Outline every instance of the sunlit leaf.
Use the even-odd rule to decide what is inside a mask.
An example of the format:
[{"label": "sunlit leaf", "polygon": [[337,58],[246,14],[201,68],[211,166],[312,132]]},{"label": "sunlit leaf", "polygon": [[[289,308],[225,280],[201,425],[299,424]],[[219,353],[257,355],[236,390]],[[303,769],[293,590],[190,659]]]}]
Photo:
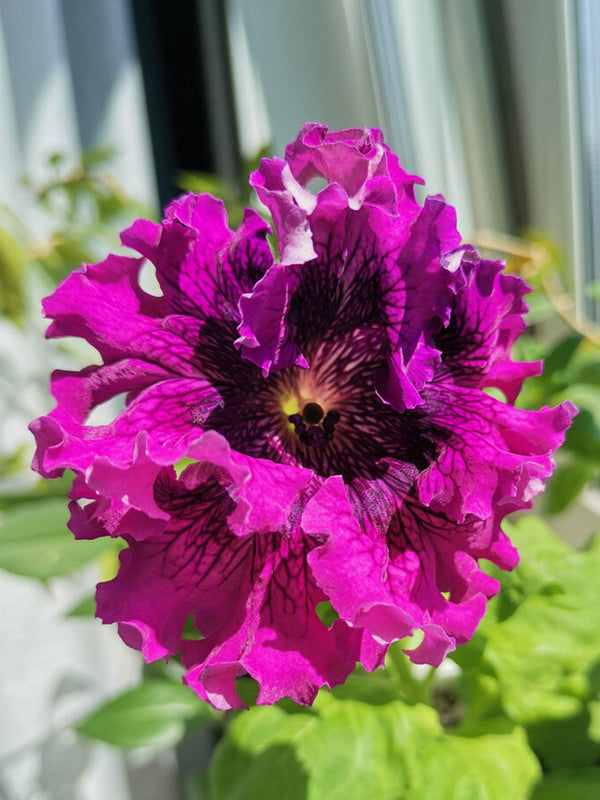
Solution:
[{"label": "sunlit leaf", "polygon": [[100,708],[77,726],[78,731],[88,737],[101,740],[117,747],[132,748],[147,746],[162,748],[172,746],[182,739],[186,731],[186,721],[196,718],[209,720],[214,718],[215,712],[198,698],[192,690],[180,684],[165,680],[147,680],[138,686],[121,694]]},{"label": "sunlit leaf", "polygon": [[491,618],[485,620],[475,641],[464,646],[470,660],[458,651],[456,659],[464,669],[460,684],[468,705],[473,697],[477,706],[482,673],[493,685],[500,705],[506,715],[515,722],[526,726],[534,747],[546,764],[558,767],[590,765],[600,757],[600,746],[590,735],[592,721],[591,704],[600,688],[600,581],[600,539],[596,538],[584,552],[576,552],[559,540],[542,521],[528,515],[506,529],[521,553],[521,562],[512,574],[503,579],[503,587]]},{"label": "sunlit leaf", "polygon": [[509,797],[525,797],[539,776],[539,765],[528,747],[524,732],[519,729],[471,738],[449,736],[442,730],[434,710],[424,705],[408,706],[398,701],[376,706],[352,700],[339,700],[321,693],[314,710],[291,714],[278,707],[252,709],[236,718],[219,746],[211,768],[210,783],[213,800],[322,800],[363,800],[368,797],[383,800],[445,800],[449,797],[480,798],[503,800]]}]

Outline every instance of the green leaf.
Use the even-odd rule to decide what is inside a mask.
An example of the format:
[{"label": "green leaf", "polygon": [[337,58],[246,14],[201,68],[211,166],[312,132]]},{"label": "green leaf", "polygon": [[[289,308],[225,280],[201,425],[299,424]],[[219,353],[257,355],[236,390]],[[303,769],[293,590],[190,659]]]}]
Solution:
[{"label": "green leaf", "polygon": [[564,719],[552,720],[542,720],[527,727],[527,731],[531,747],[542,756],[546,766],[552,770],[573,767],[583,767],[596,763],[600,755],[600,744],[590,737],[591,715],[588,708],[582,707],[578,713]]},{"label": "green leaf", "polygon": [[555,318],[556,316],[556,311],[548,297],[544,292],[537,291],[530,294],[527,298],[528,311],[526,318],[528,326],[534,325]]},{"label": "green leaf", "polygon": [[50,498],[57,497],[61,497],[65,506],[67,505],[67,495],[71,487],[73,478],[73,473],[67,469],[62,477],[50,480],[40,479],[27,493],[6,494],[0,495],[0,511],[4,511],[19,505],[35,503]]},{"label": "green leaf", "polygon": [[580,712],[582,700],[589,698],[585,675],[600,657],[600,586],[597,578],[600,573],[600,558],[597,554],[572,552],[555,566],[553,580],[540,585],[537,591],[528,595],[510,617],[485,629],[486,644],[483,657],[500,681],[503,706],[511,718],[520,723],[536,723],[547,718],[564,719]]},{"label": "green leaf", "polygon": [[550,384],[555,391],[571,382],[568,373],[568,368],[571,362],[583,340],[583,335],[575,333],[569,335],[558,342],[550,351],[546,356],[544,360],[544,371],[542,376],[542,380],[546,385]]},{"label": "green leaf", "polygon": [[589,481],[593,479],[600,469],[600,464],[578,459],[559,467],[548,482],[544,496],[545,510],[551,514],[560,512],[566,509],[577,497]]},{"label": "green leaf", "polygon": [[90,595],[78,603],[66,613],[68,617],[81,617],[86,618],[95,616],[96,606],[94,595]]},{"label": "green leaf", "polygon": [[600,797],[600,767],[595,766],[582,769],[558,771],[549,773],[536,788],[532,796],[532,800],[591,800]]},{"label": "green leaf", "polygon": [[322,692],[311,713],[286,714],[280,707],[256,707],[236,718],[219,745],[210,770],[211,797],[215,800],[361,800],[368,797],[383,800],[431,800],[453,798],[486,798],[490,800],[505,800],[509,797],[525,797],[539,776],[539,765],[528,747],[524,732],[519,730],[467,739],[445,735],[432,708],[422,705],[408,706],[398,701],[376,706],[352,700],[341,701]]},{"label": "green leaf", "polygon": [[[600,688],[600,582],[600,538],[596,538],[585,552],[576,552],[559,540],[541,520],[528,515],[513,525],[507,524],[505,528],[520,551],[521,562],[512,575],[507,575],[493,616],[481,626],[478,638],[479,660],[462,657],[463,671],[460,687],[464,696],[475,711],[497,713],[493,703],[480,701],[482,675],[491,683],[502,708],[511,720],[526,727],[533,747],[545,764],[553,767],[582,766],[595,763],[600,755],[599,735],[591,735],[597,720],[591,704]],[[477,722],[477,714],[467,711],[465,723],[471,726]]]},{"label": "green leaf", "polygon": [[0,568],[19,575],[46,580],[53,577],[69,573],[96,558],[102,553],[115,545],[110,538],[76,541],[65,525],[69,515],[65,498],[40,500],[29,504],[23,504],[2,513],[0,527]]},{"label": "green leaf", "polygon": [[[504,527],[519,550],[521,560],[514,573],[502,576],[502,590],[472,641],[457,649],[454,659],[461,665],[462,673],[457,688],[468,707],[459,729],[464,733],[475,731],[487,717],[503,713],[514,722],[525,726],[533,749],[547,768],[559,768],[592,765],[600,758],[600,707],[595,702],[600,686],[600,536],[593,539],[586,551],[577,552],[558,539],[543,521],[529,515],[514,524],[505,523]],[[493,575],[501,576],[495,567],[489,570]]]},{"label": "green leaf", "polygon": [[341,700],[358,700],[375,705],[388,703],[398,699],[398,692],[387,671],[379,670],[372,673],[368,673],[359,665],[342,685],[335,687],[332,691],[333,696]]},{"label": "green leaf", "polygon": [[77,726],[77,730],[89,738],[98,739],[117,747],[132,748],[147,746],[162,748],[173,746],[186,734],[186,720],[197,718],[207,721],[215,717],[215,712],[199,699],[191,689],[183,685],[165,680],[148,680],[136,687],[121,694],[100,708]]},{"label": "green leaf", "polygon": [[97,146],[85,150],[82,155],[82,164],[84,168],[88,170],[101,164],[103,165],[113,160],[117,154],[116,148],[109,146]]},{"label": "green leaf", "polygon": [[355,701],[340,702],[321,694],[317,707],[320,715],[301,713],[290,715],[278,707],[266,708],[256,707],[235,719],[218,748],[211,767],[210,779],[214,800],[279,800],[284,797],[288,800],[350,800],[356,798],[376,797],[380,800],[392,800],[403,795],[409,787],[409,765],[416,762],[416,754],[427,739],[440,735],[441,730],[434,711],[423,706],[410,708],[398,702],[375,707]]},{"label": "green leaf", "polygon": [[512,573],[503,572],[494,566],[487,570],[501,581],[502,589],[497,599],[490,604],[490,610],[484,619],[480,630],[485,632],[487,626],[506,619],[511,616],[527,597],[538,592],[549,594],[555,591],[562,591],[556,572],[558,566],[572,553],[572,549],[559,538],[543,520],[533,515],[528,515],[513,523],[505,521],[502,527],[519,551],[520,563]]},{"label": "green leaf", "polygon": [[600,426],[593,413],[586,408],[582,408],[572,422],[571,426],[567,432],[565,442],[565,449],[569,450],[591,460],[600,463]]},{"label": "green leaf", "polygon": [[407,795],[407,800],[447,800],[451,798],[458,800],[507,800],[511,798],[526,798],[539,779],[541,771],[539,764],[528,745],[525,733],[520,727],[507,734],[491,734],[474,737],[448,736],[430,744],[424,751],[419,760],[419,787]]}]

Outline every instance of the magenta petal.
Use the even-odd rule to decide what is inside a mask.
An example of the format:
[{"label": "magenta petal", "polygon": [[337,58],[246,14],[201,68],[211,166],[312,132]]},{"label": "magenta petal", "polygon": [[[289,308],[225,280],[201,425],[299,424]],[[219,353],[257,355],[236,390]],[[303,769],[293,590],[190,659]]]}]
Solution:
[{"label": "magenta petal", "polygon": [[301,494],[313,477],[311,470],[274,463],[266,459],[256,459],[232,451],[226,439],[213,431],[209,431],[190,447],[186,456],[198,460],[199,464],[188,467],[181,476],[181,481],[190,486],[201,479],[204,462],[218,466],[226,471],[236,486],[235,494],[236,506],[228,518],[228,525],[232,532],[241,537],[250,533],[263,533],[288,524],[291,513]]},{"label": "magenta petal", "polygon": [[245,704],[238,695],[235,683],[237,677],[245,673],[238,661],[221,663],[214,665],[196,667],[192,669],[183,676],[183,681],[197,693],[201,699],[209,703],[219,710],[224,711],[236,708],[246,708]]},{"label": "magenta petal", "polygon": [[359,524],[351,508],[342,479],[336,476],[328,479],[314,497],[309,501],[302,518],[303,529],[312,535],[327,538],[324,544],[312,551],[308,559],[317,583],[323,590],[342,619],[357,627],[366,627],[376,639],[387,642],[403,638],[411,633],[415,626],[412,616],[394,602],[385,585],[384,576],[389,552],[384,537],[374,539],[362,533]]},{"label": "magenta petal", "polygon": [[[160,534],[166,526],[169,516],[158,507],[154,499],[154,483],[163,467],[151,459],[147,453],[148,434],[144,430],[137,435],[131,463],[121,466],[114,465],[108,457],[97,458],[75,482],[70,496],[75,501],[70,504],[71,516],[69,527],[77,538],[90,538],[108,533],[112,536],[129,535],[137,539]],[[95,501],[80,508],[76,501],[83,498]]]},{"label": "magenta petal", "polygon": [[240,335],[235,344],[241,345],[243,355],[262,369],[264,376],[268,375],[270,371],[292,366],[307,368],[308,364],[292,340],[287,325],[286,318],[292,293],[297,281],[296,276],[280,265],[274,265],[256,285],[252,293],[241,297],[239,306],[242,320],[238,328]]},{"label": "magenta petal", "polygon": [[[221,400],[210,385],[202,380],[162,380],[138,394],[111,424],[94,427],[83,424],[77,417],[71,416],[68,403],[60,404],[51,414],[32,423],[31,428],[36,437],[38,445],[33,467],[46,477],[58,477],[66,468],[84,472],[97,458],[104,457],[119,466],[130,464],[138,434],[145,430],[148,434],[148,454],[159,464],[175,463],[184,456],[188,448],[203,432],[203,423]],[[67,373],[65,379],[67,387],[74,378]],[[58,395],[66,385],[59,382],[56,389]],[[78,411],[86,406],[75,405]]]},{"label": "magenta petal", "polygon": [[278,159],[269,160],[263,159],[258,171],[251,175],[250,184],[256,191],[258,196],[272,214],[278,237],[281,264],[300,264],[311,259],[315,256],[312,240],[312,234],[308,221],[308,214],[314,205],[314,199],[297,184],[291,173],[288,165]]},{"label": "magenta petal", "polygon": [[374,129],[352,129],[329,132],[326,126],[315,123],[307,123],[302,128],[297,139],[286,148],[286,160],[295,178],[302,186],[306,186],[313,178],[322,177],[330,184],[338,184],[347,196],[349,208],[358,208],[365,203],[378,206],[392,214],[397,214],[404,204],[414,200],[413,184],[422,182],[420,178],[408,175],[400,166],[397,159],[384,143],[381,131]]},{"label": "magenta petal", "polygon": [[[141,648],[146,658],[182,649],[184,663],[191,669],[187,681],[219,707],[240,706],[234,690],[234,677],[247,671],[261,686],[258,702],[270,703],[286,695],[302,703],[311,703],[320,685],[341,683],[354,666],[363,646],[364,635],[339,622],[328,630],[319,619],[314,608],[324,597],[313,581],[305,559],[313,543],[292,526],[285,537],[271,531],[249,537],[234,536],[226,525],[234,504],[229,495],[232,484],[221,466],[203,462],[188,467],[179,481],[164,469],[155,488],[158,505],[172,516],[163,535],[131,542],[128,550],[121,556],[121,568],[117,577],[97,588],[98,613],[105,622],[119,621],[130,643]],[[184,624],[190,615],[204,638],[198,641],[181,640]]]},{"label": "magenta petal", "polygon": [[170,347],[177,343],[164,336],[161,326],[162,317],[166,310],[163,298],[157,298],[143,292],[137,283],[141,260],[110,255],[105,261],[95,265],[87,265],[71,274],[43,303],[44,315],[54,320],[47,330],[47,337],[77,336],[86,340],[107,360],[127,356],[140,357],[152,361],[155,353],[165,367],[170,366]]},{"label": "magenta petal", "polygon": [[517,338],[525,329],[524,313],[528,310],[523,298],[530,290],[519,276],[502,274],[502,262],[481,260],[477,253],[468,248],[454,255],[460,262],[457,274],[463,284],[454,297],[449,325],[436,336],[436,345],[441,351],[443,370],[451,380],[461,385],[478,387],[495,386],[503,391],[509,403],[514,403],[525,378],[542,373],[540,362],[517,364],[510,361],[510,351]]},{"label": "magenta petal", "polygon": [[424,504],[462,521],[468,513],[485,520],[492,515],[496,504],[510,500],[517,507],[527,507],[533,497],[541,491],[554,466],[553,453],[564,439],[565,432],[577,410],[568,401],[553,409],[547,408],[537,411],[517,410],[474,389],[448,389],[441,404],[436,396],[437,407],[436,420],[451,433],[447,443],[436,460],[418,478],[419,496]]},{"label": "magenta petal", "polygon": [[406,364],[411,359],[417,343],[423,334],[430,336],[438,331],[449,318],[449,308],[457,282],[456,273],[444,267],[444,258],[455,249],[460,242],[460,235],[456,229],[456,217],[454,209],[446,203],[442,197],[438,195],[426,198],[424,206],[412,224],[408,239],[401,249],[397,259],[397,269],[386,274],[386,289],[388,293],[388,315],[393,353],[402,348]]},{"label": "magenta petal", "polygon": [[161,226],[148,220],[138,219],[127,229],[121,233],[121,241],[124,246],[129,247],[136,251],[149,260],[155,263],[161,234]]},{"label": "magenta petal", "polygon": [[454,646],[469,639],[485,610],[486,600],[497,592],[499,584],[478,567],[476,558],[487,557],[510,569],[515,564],[515,553],[500,530],[498,518],[487,522],[471,519],[461,526],[417,505],[415,499],[409,495],[385,532],[379,531],[364,518],[356,518],[346,495],[346,490],[340,478],[333,477],[328,479],[307,505],[302,518],[303,528],[312,535],[326,537],[324,544],[312,551],[308,559],[316,580],[343,619],[353,626],[366,628],[379,642],[386,643],[403,638],[417,628],[423,631],[423,642],[408,654],[415,663],[427,663],[437,666]]},{"label": "magenta petal", "polygon": [[233,233],[228,226],[227,213],[222,202],[208,195],[188,194],[172,202],[160,227],[140,219],[122,235],[123,243],[135,249],[154,263],[157,269],[157,278],[173,311],[194,316],[235,316],[237,303],[242,292],[248,291],[272,263],[272,256],[266,238],[270,228],[256,212],[246,208],[243,221],[237,232]]}]

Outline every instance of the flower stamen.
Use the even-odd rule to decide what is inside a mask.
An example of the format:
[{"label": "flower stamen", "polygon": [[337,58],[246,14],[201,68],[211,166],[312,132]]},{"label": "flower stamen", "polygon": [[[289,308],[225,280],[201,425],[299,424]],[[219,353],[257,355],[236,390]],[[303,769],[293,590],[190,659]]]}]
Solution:
[{"label": "flower stamen", "polygon": [[287,420],[294,425],[295,432],[301,442],[314,447],[325,447],[333,438],[335,426],[340,419],[339,411],[331,410],[323,417],[323,409],[318,403],[307,403],[304,407],[302,415],[298,413],[290,415]]}]

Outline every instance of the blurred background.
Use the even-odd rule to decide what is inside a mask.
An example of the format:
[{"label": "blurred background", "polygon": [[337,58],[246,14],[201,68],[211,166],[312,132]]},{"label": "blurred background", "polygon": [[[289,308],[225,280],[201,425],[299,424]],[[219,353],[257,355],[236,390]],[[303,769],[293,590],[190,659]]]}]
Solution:
[{"label": "blurred background", "polygon": [[[558,400],[576,383],[585,421],[572,438],[545,512],[556,514],[552,524],[580,545],[598,525],[599,424],[600,207],[600,2],[593,0],[255,0],[0,0],[0,505],[5,521],[0,547],[0,796],[4,800],[128,800],[181,797],[184,772],[208,743],[197,740],[194,750],[137,751],[131,755],[76,737],[70,726],[84,713],[139,679],[141,663],[110,631],[91,621],[86,603],[100,570],[111,573],[110,553],[98,567],[95,551],[73,556],[53,540],[65,500],[49,497],[66,489],[41,489],[27,467],[33,451],[26,424],[52,407],[47,388],[50,366],[73,368],[90,361],[79,346],[44,343],[38,301],[80,261],[96,261],[116,247],[118,230],[139,214],[156,218],[170,199],[188,188],[223,195],[234,217],[249,199],[247,176],[263,153],[280,155],[307,119],[333,127],[378,126],[407,171],[426,177],[426,193],[442,192],[456,208],[463,238],[507,260],[537,288],[532,301],[533,334],[522,346],[524,357],[550,356],[550,376],[524,393],[524,405]],[[24,550],[11,531],[32,531],[44,516],[44,545]]]}]

